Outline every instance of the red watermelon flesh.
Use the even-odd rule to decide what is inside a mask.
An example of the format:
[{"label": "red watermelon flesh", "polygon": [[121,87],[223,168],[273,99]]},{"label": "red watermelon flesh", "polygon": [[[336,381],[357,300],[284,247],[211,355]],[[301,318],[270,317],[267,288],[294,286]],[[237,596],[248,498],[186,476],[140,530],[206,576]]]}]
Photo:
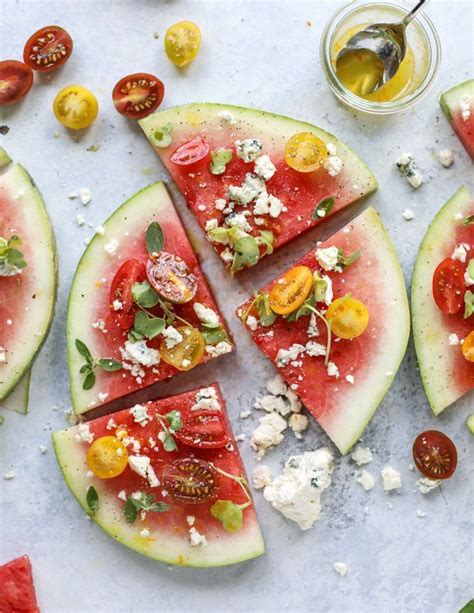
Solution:
[{"label": "red watermelon flesh", "polygon": [[[201,226],[205,230],[209,220],[217,220],[222,227],[226,214],[216,208],[216,199],[227,199],[228,186],[241,186],[247,173],[254,173],[254,163],[246,163],[236,155],[235,141],[255,138],[260,139],[263,144],[262,154],[268,155],[276,168],[276,172],[266,183],[266,191],[281,200],[285,208],[277,218],[266,215],[248,215],[247,222],[252,226],[251,235],[258,236],[260,230],[270,230],[275,236],[274,249],[282,246],[321,221],[321,217],[312,218],[317,205],[325,198],[334,197],[334,207],[328,214],[338,211],[375,190],[377,186],[376,179],[368,169],[347,146],[330,134],[312,125],[262,111],[215,104],[192,104],[155,113],[140,121],[140,125],[186,199],[189,206]],[[300,173],[290,168],[284,160],[285,143],[297,132],[311,132],[336,149],[336,154],[342,163],[342,170],[335,176],[331,176],[325,166],[312,173]],[[220,147],[233,150],[232,159],[221,176],[210,173],[209,157],[193,168],[175,165],[170,158],[178,147],[196,137],[204,139],[212,152]],[[172,126],[172,143],[166,148],[156,147],[153,135],[166,124]],[[214,249],[221,254],[226,249],[223,244],[212,242]],[[233,212],[252,211],[252,205],[245,207],[237,205]],[[265,221],[262,225],[256,223],[255,218]],[[226,267],[230,269],[231,261],[225,260]],[[261,246],[261,258],[265,249]]]},{"label": "red watermelon flesh", "polygon": [[0,611],[7,613],[39,613],[40,609],[38,608],[33,580],[32,570],[30,561],[27,554],[0,566]]},{"label": "red watermelon flesh", "polygon": [[472,159],[474,160],[474,79],[462,83],[441,95],[440,102],[442,109],[457,135]]},{"label": "red watermelon flesh", "polygon": [[[205,566],[228,564],[260,555],[264,548],[253,504],[244,510],[242,528],[235,532],[227,532],[218,520],[212,517],[210,509],[215,499],[232,501],[236,504],[245,504],[248,499],[240,485],[233,480],[218,473],[218,488],[216,498],[211,501],[194,504],[184,503],[174,499],[166,489],[163,477],[166,467],[176,460],[191,457],[206,461],[232,475],[245,477],[245,470],[228,419],[224,402],[218,384],[214,384],[179,395],[143,404],[150,420],[143,426],[135,421],[134,414],[128,409],[90,421],[85,425],[66,429],[53,435],[55,449],[60,467],[69,486],[81,505],[88,511],[86,496],[88,486],[92,485],[98,493],[99,509],[93,518],[107,532],[124,544],[146,555],[165,562],[184,565]],[[176,437],[177,451],[165,451],[160,435],[163,429],[155,415],[165,415],[171,411],[179,411],[185,423],[189,416],[195,415],[200,396],[207,396],[203,404],[222,414],[225,447],[203,449],[188,445]],[[100,437],[118,435],[125,428],[129,439],[123,439],[129,454],[149,457],[160,485],[151,487],[150,483],[127,466],[122,474],[114,478],[101,480],[88,471],[86,453],[92,443],[81,438],[81,431],[85,427],[95,441]],[[132,525],[126,522],[124,515],[125,503],[122,498],[138,491],[154,495],[156,501],[162,501],[170,505],[170,510],[160,513],[147,512],[144,518],[139,517]],[[190,530],[192,526],[207,539],[205,547],[190,546]],[[149,535],[143,536],[142,529],[149,530]],[[203,408],[203,415],[212,409]]]},{"label": "red watermelon flesh", "polygon": [[[148,258],[145,239],[146,229],[152,221],[158,221],[164,233],[166,250],[181,257],[198,280],[198,290],[192,302],[175,306],[175,313],[197,328],[201,325],[192,306],[198,302],[220,312],[176,211],[163,184],[157,183],[143,190],[120,207],[104,224],[105,234],[94,238],[80,262],[71,289],[68,312],[68,353],[73,406],[76,413],[81,413],[180,373],[177,369],[161,360],[158,366],[141,368],[139,374],[126,370],[111,372],[96,370],[97,382],[90,391],[82,389],[84,378],[79,372],[84,360],[75,347],[75,338],[82,339],[95,357],[107,357],[122,361],[120,349],[127,340],[128,331],[121,330],[115,323],[110,307],[110,286],[115,274],[125,260],[135,258],[145,263]],[[118,240],[118,248],[112,256],[103,249],[113,239]],[[157,349],[162,339],[161,335],[146,343],[149,347]],[[229,351],[233,346],[223,318],[220,314],[220,319],[227,333]],[[208,362],[213,356],[206,351],[200,363]],[[159,316],[163,315],[158,308],[154,313]],[[184,325],[177,322],[175,326]]]},{"label": "red watermelon flesh", "polygon": [[[338,340],[333,334],[330,361],[338,367],[339,377],[329,376],[323,357],[310,356],[305,352],[278,370],[343,454],[355,443],[375,411],[393,380],[405,352],[409,333],[409,317],[405,285],[396,254],[377,213],[372,209],[368,209],[344,228],[318,246],[322,248],[337,246],[347,256],[357,251],[361,252],[360,258],[341,273],[322,271],[331,278],[335,299],[349,294],[364,303],[369,312],[369,325],[362,335],[352,340]],[[318,321],[319,336],[313,337],[308,333],[309,316],[304,316],[291,323],[280,317],[269,328],[258,324],[255,330],[248,329],[256,344],[269,359],[274,362],[280,349],[289,349],[295,344],[306,345],[310,340],[326,346],[327,332],[323,322]],[[313,250],[295,265],[306,265],[312,270],[321,271]],[[237,309],[240,316],[248,309],[251,299]],[[261,290],[268,294],[277,279]]]}]

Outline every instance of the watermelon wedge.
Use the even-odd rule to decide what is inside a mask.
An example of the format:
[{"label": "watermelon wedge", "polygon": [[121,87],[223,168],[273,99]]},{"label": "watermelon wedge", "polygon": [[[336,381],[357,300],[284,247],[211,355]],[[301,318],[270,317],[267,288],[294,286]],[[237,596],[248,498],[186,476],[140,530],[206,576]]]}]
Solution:
[{"label": "watermelon wedge", "polygon": [[474,161],[474,78],[462,83],[443,93],[440,97],[440,105],[445,115],[470,156]]},{"label": "watermelon wedge", "polygon": [[0,408],[3,408],[15,411],[22,414],[27,414],[28,410],[31,373],[30,369],[23,377],[10,394],[4,400],[0,401]]},{"label": "watermelon wedge", "polygon": [[464,274],[464,286],[462,294],[474,289],[473,284],[468,283],[467,267],[470,261],[474,261],[474,223],[467,224],[466,220],[474,217],[474,199],[465,187],[461,187],[441,209],[432,222],[421,244],[414,269],[411,290],[412,317],[414,340],[422,381],[433,412],[437,415],[463,395],[474,387],[474,363],[464,358],[461,342],[474,330],[474,316],[464,317],[465,309],[461,307],[457,313],[449,314],[442,312],[435,301],[433,293],[433,280],[436,268],[446,259],[454,257]]},{"label": "watermelon wedge", "polygon": [[[338,232],[319,245],[286,273],[262,289],[255,299],[250,299],[238,308],[237,313],[245,323],[256,344],[267,357],[276,364],[278,370],[342,453],[346,453],[358,439],[391,385],[405,352],[409,335],[410,320],[405,284],[395,250],[377,212],[369,208]],[[295,280],[295,270],[300,275],[311,272],[305,294]],[[300,297],[297,309],[292,310],[293,301],[271,301],[275,295]],[[331,343],[329,347],[327,325],[333,312]],[[274,310],[282,306],[288,305],[286,316],[276,314]],[[286,279],[293,277],[294,281],[285,295]],[[345,315],[344,304],[352,306]],[[341,303],[339,314],[333,310]],[[344,327],[348,332],[343,339]]]},{"label": "watermelon wedge", "polygon": [[139,405],[53,434],[53,442],[59,464],[68,485],[80,504],[104,531],[123,544],[147,556],[166,563],[199,567],[229,565],[256,557],[264,553],[264,544],[242,463],[226,412],[225,404],[218,385],[214,384],[176,396]]},{"label": "watermelon wedge", "polygon": [[[95,236],[81,258],[70,291],[67,320],[67,340],[71,395],[74,413],[79,414],[192,368],[233,349],[229,333],[166,189],[162,183],[156,183],[142,190],[118,208],[104,224],[102,233]],[[150,285],[150,278],[153,284],[161,283],[159,295]],[[157,242],[156,249],[146,250],[150,240]],[[185,292],[179,296],[171,292]]]},{"label": "watermelon wedge", "polygon": [[0,339],[0,401],[6,400],[28,370],[46,338],[53,317],[57,284],[57,268],[55,243],[50,220],[40,193],[28,173],[17,163],[8,163],[9,157],[3,150],[0,157],[4,169],[0,177],[0,316],[2,323],[2,331]]},{"label": "watermelon wedge", "polygon": [[[344,144],[331,134],[313,125],[262,111],[227,105],[196,103],[157,112],[139,121],[142,129],[186,199],[190,208],[228,269],[233,273],[255,264],[263,257],[319,223],[326,217],[374,191],[378,182],[365,164]],[[285,145],[295,134],[304,132],[318,137],[327,149],[327,157],[319,168],[311,172],[298,172],[287,165],[284,158]]]},{"label": "watermelon wedge", "polygon": [[0,566],[0,612],[9,613],[40,613],[37,603],[30,560],[26,554],[5,564]]}]

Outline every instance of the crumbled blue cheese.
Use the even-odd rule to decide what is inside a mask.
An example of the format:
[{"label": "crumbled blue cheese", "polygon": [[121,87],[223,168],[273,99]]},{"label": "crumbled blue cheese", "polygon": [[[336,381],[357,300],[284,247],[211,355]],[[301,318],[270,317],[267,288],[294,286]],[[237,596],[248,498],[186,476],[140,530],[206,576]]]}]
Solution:
[{"label": "crumbled blue cheese", "polygon": [[362,469],[356,476],[356,482],[362,486],[365,491],[369,491],[373,489],[375,482],[373,475],[366,470]]},{"label": "crumbled blue cheese", "polygon": [[327,271],[332,271],[338,268],[339,253],[339,249],[335,246],[331,246],[326,248],[318,248],[315,253],[316,259],[323,269]]},{"label": "crumbled blue cheese", "polygon": [[276,171],[276,168],[268,155],[260,155],[255,161],[254,172],[259,176],[266,181],[272,178]]},{"label": "crumbled blue cheese", "polygon": [[206,387],[208,388],[203,388],[196,393],[195,399],[195,403],[191,410],[221,410],[221,408],[217,394],[215,388],[211,387]]},{"label": "crumbled blue cheese", "polygon": [[302,353],[306,350],[306,346],[296,343],[295,343],[288,349],[279,349],[277,354],[275,360],[277,367],[283,367],[287,365],[291,361],[295,361],[299,356]]},{"label": "crumbled blue cheese", "polygon": [[270,413],[275,412],[283,416],[286,416],[291,413],[291,408],[288,402],[287,403],[284,396],[277,396],[272,394],[268,394],[256,400],[254,407],[258,409],[264,410]]},{"label": "crumbled blue cheese", "polygon": [[281,200],[270,194],[268,197],[269,209],[269,215],[273,218],[278,218],[282,211],[286,210]]},{"label": "crumbled blue cheese", "polygon": [[183,335],[174,327],[170,325],[164,330],[162,334],[164,338],[167,349],[172,349],[183,341]]},{"label": "crumbled blue cheese", "polygon": [[413,210],[409,208],[407,208],[403,210],[402,215],[406,221],[409,221],[414,219],[415,218],[415,214]]},{"label": "crumbled blue cheese", "polygon": [[262,192],[256,200],[253,210],[254,215],[265,215],[269,213],[269,196],[267,192]]},{"label": "crumbled blue cheese", "polygon": [[452,259],[458,260],[463,263],[466,262],[467,254],[469,252],[470,248],[469,244],[465,243],[461,243],[456,246],[456,247],[451,255]]},{"label": "crumbled blue cheese", "polygon": [[254,470],[252,478],[252,482],[253,488],[258,490],[263,488],[271,484],[271,474],[270,470],[267,466],[262,464],[262,465],[257,466]]},{"label": "crumbled blue cheese", "polygon": [[351,459],[359,466],[364,465],[369,463],[373,461],[373,456],[370,448],[359,445],[354,449],[351,455]]},{"label": "crumbled blue cheese", "polygon": [[217,218],[207,219],[205,226],[205,230],[208,232],[210,232],[212,230],[217,228],[219,224]]},{"label": "crumbled blue cheese", "polygon": [[202,304],[203,303],[195,302],[193,306],[194,311],[200,322],[210,327],[218,327],[220,324],[220,319],[217,313],[213,309]]},{"label": "crumbled blue cheese", "polygon": [[222,211],[226,208],[226,204],[227,204],[225,199],[220,198],[215,200],[215,208],[220,211]]},{"label": "crumbled blue cheese", "polygon": [[288,423],[289,426],[295,435],[296,439],[302,439],[302,432],[306,430],[309,425],[308,417],[300,413],[293,413],[290,417]]},{"label": "crumbled blue cheese", "polygon": [[252,315],[250,315],[247,317],[246,324],[250,330],[254,331],[257,329],[258,325],[258,320]]},{"label": "crumbled blue cheese", "polygon": [[311,313],[309,324],[307,330],[307,335],[309,338],[313,338],[319,336],[319,331],[317,323],[317,319],[315,313]]},{"label": "crumbled blue cheese", "polygon": [[419,172],[414,161],[412,153],[403,153],[399,158],[396,163],[397,167],[401,173],[406,179],[410,186],[414,189],[418,189],[423,183],[423,177]]},{"label": "crumbled blue cheese", "polygon": [[453,154],[452,150],[448,149],[443,149],[438,152],[438,158],[442,165],[446,168],[448,168],[453,164],[454,160]]},{"label": "crumbled blue cheese", "polygon": [[81,442],[83,441],[88,443],[92,443],[94,439],[94,434],[90,430],[88,423],[80,423],[77,428],[77,432],[74,436],[75,442]]},{"label": "crumbled blue cheese", "polygon": [[213,346],[214,345],[206,345],[206,352],[212,357],[217,357],[224,354],[228,353],[232,351],[232,345],[226,341],[222,341],[217,344]]},{"label": "crumbled blue cheese", "polygon": [[143,427],[146,427],[150,420],[151,419],[147,412],[147,407],[141,404],[137,404],[131,408],[130,411],[134,418],[134,422],[139,424]]},{"label": "crumbled blue cheese", "polygon": [[160,482],[151,464],[150,458],[146,456],[130,455],[128,458],[128,463],[131,469],[143,478],[147,479],[150,487],[158,487],[160,484]]},{"label": "crumbled blue cheese", "polygon": [[124,345],[120,350],[123,359],[130,362],[144,366],[149,367],[159,364],[160,360],[160,355],[158,350],[148,347],[146,340],[141,340],[134,342],[127,340]]},{"label": "crumbled blue cheese", "polygon": [[306,345],[306,351],[307,355],[312,357],[325,356],[326,354],[326,347],[323,345],[314,341],[309,341]]},{"label": "crumbled blue cheese", "polygon": [[221,259],[226,263],[232,263],[234,258],[234,256],[228,247],[227,246],[220,254]]},{"label": "crumbled blue cheese", "polygon": [[241,158],[244,162],[249,163],[255,161],[260,154],[263,148],[263,145],[260,139],[254,138],[250,138],[248,139],[235,141],[235,144],[237,156]]},{"label": "crumbled blue cheese", "polygon": [[382,469],[381,473],[383,481],[383,489],[387,492],[401,488],[402,484],[401,475],[398,471],[389,466],[387,466]]},{"label": "crumbled blue cheese", "polygon": [[98,394],[98,398],[99,402],[104,403],[107,399],[109,397],[109,393],[107,392],[99,392]]},{"label": "crumbled blue cheese", "polygon": [[261,458],[270,447],[277,445],[283,440],[283,433],[287,427],[287,423],[280,415],[275,412],[271,412],[259,419],[259,424],[252,434],[251,441],[251,445],[254,450],[257,451],[257,457]]},{"label": "crumbled blue cheese", "polygon": [[236,227],[245,232],[249,232],[252,230],[252,226],[248,222],[246,216],[242,213],[232,213],[225,218],[225,224],[230,227]]},{"label": "crumbled blue cheese", "polygon": [[193,525],[189,530],[189,542],[192,547],[197,547],[202,548],[208,545],[206,537],[198,532],[196,528]]},{"label": "crumbled blue cheese", "polygon": [[425,495],[429,493],[441,485],[442,480],[435,480],[424,477],[419,479],[418,479],[416,483],[417,487],[421,493]]},{"label": "crumbled blue cheese", "polygon": [[329,361],[327,365],[327,372],[328,376],[337,378],[338,379],[340,375],[339,370],[337,366],[334,362],[330,361]]},{"label": "crumbled blue cheese", "polygon": [[228,198],[244,206],[247,205],[258,197],[261,193],[266,191],[265,184],[263,180],[255,174],[247,173],[241,186],[236,186],[232,185],[228,186]]},{"label": "crumbled blue cheese", "polygon": [[319,519],[321,510],[321,494],[331,484],[331,476],[334,469],[333,457],[329,449],[323,448],[316,451],[306,452],[302,455],[290,457],[286,463],[282,474],[272,480],[271,484],[266,486],[264,490],[264,497],[277,510],[287,518],[297,523],[302,530],[307,530]]}]

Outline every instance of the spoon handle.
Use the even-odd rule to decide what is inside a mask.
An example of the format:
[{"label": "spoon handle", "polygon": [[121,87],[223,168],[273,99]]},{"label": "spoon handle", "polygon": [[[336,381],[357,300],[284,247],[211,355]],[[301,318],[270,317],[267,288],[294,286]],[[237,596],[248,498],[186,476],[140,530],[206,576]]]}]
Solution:
[{"label": "spoon handle", "polygon": [[427,0],[420,0],[416,6],[409,12],[403,20],[402,23],[405,27],[409,24],[418,12],[423,6],[425,4],[429,1]]}]

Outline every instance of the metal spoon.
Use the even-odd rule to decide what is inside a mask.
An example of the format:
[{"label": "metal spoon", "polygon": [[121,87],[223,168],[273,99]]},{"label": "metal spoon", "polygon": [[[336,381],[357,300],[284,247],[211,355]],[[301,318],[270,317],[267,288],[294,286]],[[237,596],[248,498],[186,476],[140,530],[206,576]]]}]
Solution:
[{"label": "metal spoon", "polygon": [[336,68],[341,59],[351,53],[362,50],[375,55],[374,59],[380,66],[380,76],[376,82],[371,85],[372,90],[363,92],[367,94],[377,91],[394,76],[405,56],[407,44],[406,40],[405,29],[422,7],[429,0],[420,0],[416,6],[410,11],[400,23],[383,23],[373,24],[362,30],[350,38],[343,49],[339,52],[336,62]]}]

